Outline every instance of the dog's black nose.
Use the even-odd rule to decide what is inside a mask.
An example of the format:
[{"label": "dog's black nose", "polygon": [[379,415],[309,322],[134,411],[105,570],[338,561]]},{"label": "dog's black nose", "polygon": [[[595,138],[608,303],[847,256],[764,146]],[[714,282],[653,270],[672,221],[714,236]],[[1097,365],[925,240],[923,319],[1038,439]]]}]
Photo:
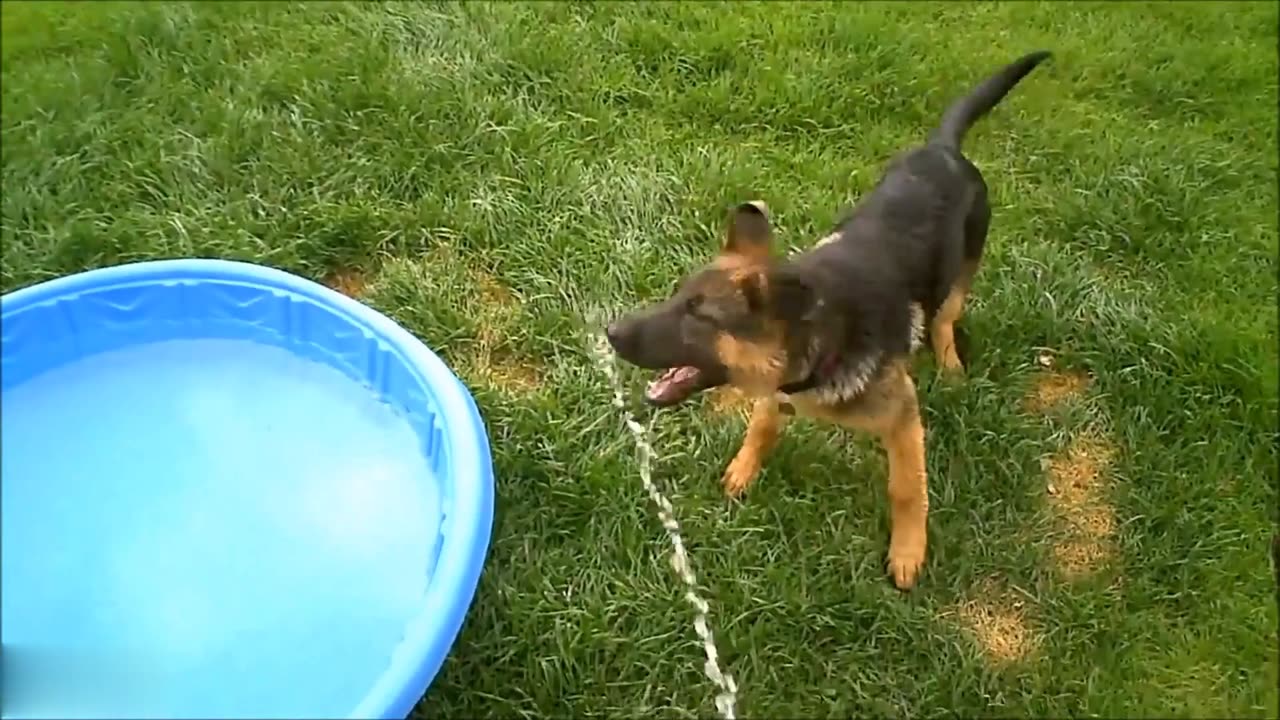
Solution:
[{"label": "dog's black nose", "polygon": [[605,331],[607,340],[612,348],[617,352],[625,354],[628,350],[627,346],[633,333],[629,332],[628,325],[624,322],[616,321],[611,323],[607,326]]}]

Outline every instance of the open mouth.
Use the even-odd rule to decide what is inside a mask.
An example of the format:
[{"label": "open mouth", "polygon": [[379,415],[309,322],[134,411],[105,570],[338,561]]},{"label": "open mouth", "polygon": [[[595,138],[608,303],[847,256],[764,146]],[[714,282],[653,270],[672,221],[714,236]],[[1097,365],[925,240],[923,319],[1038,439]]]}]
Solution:
[{"label": "open mouth", "polygon": [[691,366],[680,366],[665,370],[655,379],[648,384],[646,391],[646,399],[651,404],[663,407],[678,404],[696,393],[713,385],[699,369]]}]

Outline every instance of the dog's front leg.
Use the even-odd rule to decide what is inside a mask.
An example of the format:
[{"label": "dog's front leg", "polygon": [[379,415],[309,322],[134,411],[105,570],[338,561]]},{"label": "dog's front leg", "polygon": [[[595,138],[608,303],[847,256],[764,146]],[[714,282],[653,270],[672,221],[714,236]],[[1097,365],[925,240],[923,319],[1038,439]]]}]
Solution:
[{"label": "dog's front leg", "polygon": [[737,497],[752,483],[759,473],[766,458],[776,445],[787,418],[781,411],[776,397],[758,398],[754,404],[753,409],[742,445],[723,475],[722,482],[726,494],[730,497]]},{"label": "dog's front leg", "polygon": [[887,493],[891,504],[891,535],[888,556],[888,570],[898,588],[903,590],[910,589],[915,583],[926,556],[928,499],[924,436],[918,405],[913,396],[910,402],[904,402],[899,413],[880,436],[888,457],[889,473]]}]

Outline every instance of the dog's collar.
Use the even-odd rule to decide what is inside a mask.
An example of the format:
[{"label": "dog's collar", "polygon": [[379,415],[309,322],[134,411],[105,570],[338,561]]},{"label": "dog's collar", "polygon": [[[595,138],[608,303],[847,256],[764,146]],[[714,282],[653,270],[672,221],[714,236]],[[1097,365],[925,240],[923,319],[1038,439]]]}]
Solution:
[{"label": "dog's collar", "polygon": [[800,380],[779,386],[778,391],[784,394],[793,395],[813,389],[835,374],[839,368],[839,354],[832,352],[821,357],[814,365],[812,369],[806,377]]}]

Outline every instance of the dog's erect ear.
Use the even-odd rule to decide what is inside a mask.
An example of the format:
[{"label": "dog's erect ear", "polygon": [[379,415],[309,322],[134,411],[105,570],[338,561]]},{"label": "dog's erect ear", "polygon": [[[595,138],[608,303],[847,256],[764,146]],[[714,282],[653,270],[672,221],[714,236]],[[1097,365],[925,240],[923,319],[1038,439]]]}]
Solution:
[{"label": "dog's erect ear", "polygon": [[771,274],[768,280],[770,306],[774,315],[781,320],[789,322],[803,322],[813,318],[821,306],[822,300],[814,286],[797,273],[784,271]]},{"label": "dog's erect ear", "polygon": [[762,259],[769,255],[772,233],[767,208],[763,202],[756,201],[742,204],[733,210],[730,216],[726,241],[724,247],[724,252]]}]

